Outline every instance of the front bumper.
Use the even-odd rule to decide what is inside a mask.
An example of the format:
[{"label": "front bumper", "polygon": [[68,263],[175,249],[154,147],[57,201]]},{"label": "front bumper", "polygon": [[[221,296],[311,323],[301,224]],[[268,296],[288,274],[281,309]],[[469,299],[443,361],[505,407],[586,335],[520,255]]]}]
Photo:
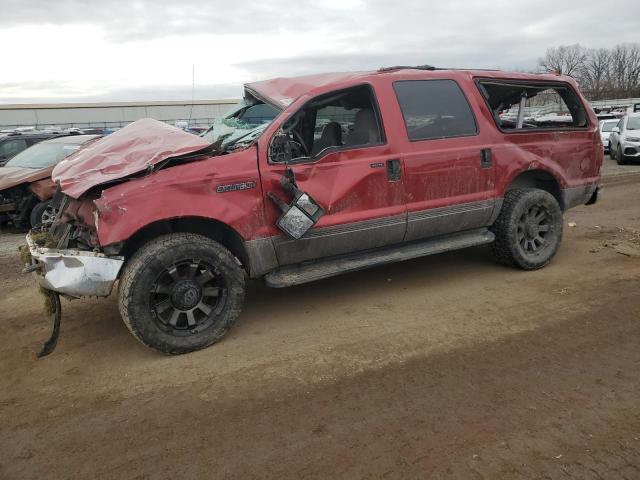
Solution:
[{"label": "front bumper", "polygon": [[109,296],[124,262],[123,257],[108,257],[103,254],[89,251],[68,249],[62,250],[39,247],[28,234],[26,239],[31,256],[31,266],[28,270],[32,270],[37,281],[43,288],[74,298],[89,296],[105,297]]},{"label": "front bumper", "polygon": [[623,146],[622,150],[625,157],[635,158],[640,157],[640,144],[638,143],[624,143]]}]

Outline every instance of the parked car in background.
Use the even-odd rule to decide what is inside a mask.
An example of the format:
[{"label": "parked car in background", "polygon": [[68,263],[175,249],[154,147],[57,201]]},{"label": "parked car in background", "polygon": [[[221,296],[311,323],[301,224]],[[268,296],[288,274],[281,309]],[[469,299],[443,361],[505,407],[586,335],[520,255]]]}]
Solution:
[{"label": "parked car in background", "polygon": [[63,134],[33,130],[31,131],[13,131],[9,133],[0,133],[0,167],[4,166],[9,160],[22,151],[42,141],[56,137],[63,136]]},{"label": "parked car in background", "polygon": [[[499,262],[526,270],[542,268],[552,260],[561,243],[565,210],[597,201],[603,155],[597,120],[571,77],[547,74],[451,70],[423,66],[391,68],[373,72],[332,73],[246,84],[244,100],[200,138],[150,118],[136,121],[56,166],[52,177],[61,187],[53,202],[60,209],[47,244],[29,234],[29,270],[52,297],[109,296],[118,279],[120,312],[131,333],[143,344],[165,353],[178,354],[203,348],[223,338],[242,310],[246,278],[262,278],[271,287],[288,287],[368,267],[488,243]],[[551,122],[530,123],[523,117],[540,96],[562,102],[568,114]],[[517,113],[514,118],[500,118],[500,112],[513,106]]]},{"label": "parked car in background", "polygon": [[616,160],[619,165],[621,165],[632,159],[636,160],[640,158],[640,113],[633,113],[622,118],[612,130],[610,137],[610,154],[611,158]]},{"label": "parked car in background", "polygon": [[617,125],[620,121],[617,119],[610,119],[606,120],[601,120],[599,123],[599,129],[603,145],[604,151],[607,154],[610,150],[610,143],[609,139],[612,131]]},{"label": "parked car in background", "polygon": [[49,201],[55,192],[55,185],[50,177],[54,166],[84,145],[100,137],[93,135],[74,135],[61,137],[43,141],[15,155],[4,167],[0,167],[0,225],[10,221],[19,228],[29,225],[34,227],[53,219]]}]

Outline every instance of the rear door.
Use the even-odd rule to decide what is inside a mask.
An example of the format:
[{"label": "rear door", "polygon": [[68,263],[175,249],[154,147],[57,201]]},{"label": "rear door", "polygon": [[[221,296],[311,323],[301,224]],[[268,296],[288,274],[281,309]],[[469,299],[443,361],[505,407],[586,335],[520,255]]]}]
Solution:
[{"label": "rear door", "polygon": [[490,223],[494,205],[494,172],[490,138],[480,130],[469,102],[456,80],[446,79],[398,80],[393,85],[405,125],[404,143],[402,147],[405,173],[405,197],[408,210],[407,241],[485,226]]}]

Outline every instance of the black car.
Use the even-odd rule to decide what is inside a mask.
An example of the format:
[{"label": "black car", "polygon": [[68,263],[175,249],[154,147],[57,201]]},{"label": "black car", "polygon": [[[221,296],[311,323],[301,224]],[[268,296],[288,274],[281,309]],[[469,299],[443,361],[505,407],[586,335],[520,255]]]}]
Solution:
[{"label": "black car", "polygon": [[11,158],[27,148],[42,141],[57,137],[64,136],[69,134],[41,131],[18,132],[0,133],[0,167],[4,166]]}]

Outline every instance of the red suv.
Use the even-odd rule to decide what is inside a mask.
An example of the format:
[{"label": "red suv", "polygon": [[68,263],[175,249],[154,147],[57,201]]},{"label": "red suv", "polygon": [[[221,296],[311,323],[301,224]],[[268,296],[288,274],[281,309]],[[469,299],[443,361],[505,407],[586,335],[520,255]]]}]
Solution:
[{"label": "red suv", "polygon": [[238,317],[243,304],[246,278],[263,278],[271,287],[286,287],[372,266],[487,243],[501,263],[529,270],[545,267],[556,253],[562,237],[564,210],[596,201],[603,155],[597,120],[571,77],[491,71],[449,70],[425,66],[388,68],[373,72],[326,74],[295,78],[281,78],[245,85],[244,99],[200,138],[153,120],[139,120],[59,163],[52,175],[61,189],[55,200],[59,213],[46,246],[32,234],[28,238],[32,258],[30,267],[44,289],[70,297],[109,296],[117,279],[120,311],[126,325],[141,343],[163,352],[177,354],[203,348],[221,339]]}]

